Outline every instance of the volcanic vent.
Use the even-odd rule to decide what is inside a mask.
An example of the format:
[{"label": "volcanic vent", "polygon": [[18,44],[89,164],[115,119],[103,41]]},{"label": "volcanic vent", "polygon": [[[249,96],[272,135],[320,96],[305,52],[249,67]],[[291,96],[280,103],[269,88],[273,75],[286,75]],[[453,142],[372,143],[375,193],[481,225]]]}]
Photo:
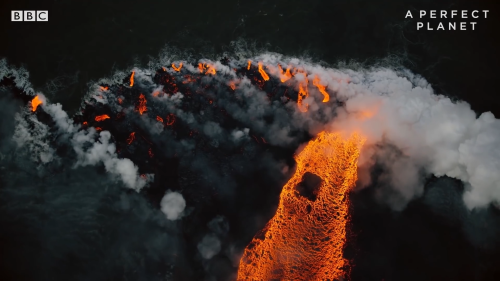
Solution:
[{"label": "volcanic vent", "polygon": [[348,210],[349,206],[348,193],[350,189],[354,185],[357,178],[357,161],[364,139],[357,134],[353,134],[348,140],[343,140],[340,134],[334,133],[322,132],[313,140],[296,156],[297,168],[293,176],[284,186],[280,198],[279,206],[275,215],[268,223],[262,231],[256,235],[247,247],[241,260],[238,275],[238,280],[334,280],[348,275],[349,263],[343,256],[343,250],[346,239],[346,225],[349,219]]}]

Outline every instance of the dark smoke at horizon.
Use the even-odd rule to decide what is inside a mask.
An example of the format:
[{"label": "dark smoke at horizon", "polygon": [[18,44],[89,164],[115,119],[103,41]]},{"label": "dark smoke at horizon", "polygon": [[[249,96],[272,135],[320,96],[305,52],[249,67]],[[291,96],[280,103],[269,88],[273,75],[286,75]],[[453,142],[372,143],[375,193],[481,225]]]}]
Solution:
[{"label": "dark smoke at horizon", "polygon": [[[0,218],[5,229],[0,233],[1,243],[7,245],[1,260],[11,260],[1,269],[13,280],[164,280],[233,280],[243,248],[273,214],[279,199],[280,188],[294,171],[293,153],[318,132],[329,129],[351,131],[357,127],[370,138],[364,159],[360,159],[360,189],[352,194],[352,242],[345,253],[356,261],[351,279],[420,280],[439,270],[431,279],[467,280],[497,275],[499,219],[498,210],[491,203],[498,199],[498,182],[494,173],[481,174],[487,183],[475,180],[473,168],[495,165],[482,151],[494,145],[499,121],[486,114],[479,120],[465,103],[455,103],[444,97],[434,95],[430,86],[424,79],[403,69],[378,67],[367,69],[353,65],[333,69],[302,60],[270,54],[252,56],[251,69],[247,68],[246,54],[240,53],[237,59],[201,60],[203,70],[197,69],[197,63],[166,54],[148,68],[134,67],[134,86],[130,86],[130,72],[118,72],[112,77],[91,83],[79,113],[71,118],[58,104],[52,104],[30,86],[27,72],[2,65],[1,173]],[[439,119],[449,128],[460,114],[465,115],[463,127],[456,127],[441,138],[418,139],[404,147],[407,137],[393,133],[402,125],[381,121],[400,116],[404,122],[414,120],[412,113],[434,126]],[[309,111],[303,112],[296,106],[300,88],[307,76],[298,73],[286,84],[279,81],[278,63],[300,67],[310,74],[309,95],[303,100]],[[468,150],[473,164],[450,154],[436,155],[434,147],[446,152],[479,140]],[[315,74],[327,88],[332,101],[322,104],[322,94],[311,82]],[[430,130],[431,137],[436,131],[416,123],[415,130],[402,131],[414,137]],[[37,94],[44,100],[34,114],[29,107],[30,100]],[[260,60],[271,79],[265,82],[257,66]],[[434,103],[442,105],[434,109],[443,114],[426,113],[425,108]],[[463,196],[477,190],[472,199],[464,203]],[[185,63],[178,73],[169,65]],[[144,97],[146,110],[141,113],[141,93]],[[97,122],[95,116],[108,115],[109,119]],[[456,237],[446,242],[446,233],[456,233]],[[473,137],[486,135],[486,142]],[[378,243],[366,239],[379,236]],[[210,75],[211,67],[217,70],[215,75]],[[417,140],[428,141],[426,147]],[[463,179],[465,183],[447,176]]]}]

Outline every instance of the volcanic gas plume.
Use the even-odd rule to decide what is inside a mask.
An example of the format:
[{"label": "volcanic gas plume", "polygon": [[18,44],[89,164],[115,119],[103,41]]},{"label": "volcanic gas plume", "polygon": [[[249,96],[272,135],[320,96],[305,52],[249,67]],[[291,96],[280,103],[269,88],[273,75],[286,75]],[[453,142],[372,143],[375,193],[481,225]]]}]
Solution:
[{"label": "volcanic gas plume", "polygon": [[343,140],[340,134],[321,132],[314,140],[310,141],[296,157],[297,167],[295,173],[283,188],[280,198],[280,203],[275,215],[247,247],[240,263],[238,274],[238,280],[334,280],[345,277],[348,273],[349,263],[343,256],[343,251],[346,238],[346,228],[349,218],[349,203],[348,194],[356,181],[357,162],[361,147],[364,141],[359,135],[353,135],[349,140]]}]

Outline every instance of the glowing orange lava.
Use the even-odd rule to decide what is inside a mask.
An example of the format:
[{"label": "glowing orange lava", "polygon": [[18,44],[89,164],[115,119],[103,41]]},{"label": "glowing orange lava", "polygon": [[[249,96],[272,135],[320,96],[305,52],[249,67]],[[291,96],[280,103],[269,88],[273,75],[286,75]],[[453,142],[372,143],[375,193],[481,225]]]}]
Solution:
[{"label": "glowing orange lava", "polygon": [[100,115],[95,117],[95,121],[99,122],[110,118],[108,115]]},{"label": "glowing orange lava", "polygon": [[42,102],[38,95],[34,97],[31,102],[32,110],[34,112],[35,112],[37,108],[41,103],[42,105]]},{"label": "glowing orange lava", "polygon": [[212,66],[208,66],[208,68],[206,72],[207,76],[209,74],[215,75],[216,73],[216,69]]},{"label": "glowing orange lava", "polygon": [[183,64],[182,61],[179,65],[179,67],[176,67],[174,63],[171,64],[173,65],[171,65],[174,70],[178,72],[182,69]]},{"label": "glowing orange lava", "polygon": [[132,73],[130,79],[130,86],[131,88],[134,84],[134,79],[135,71],[132,71]]},{"label": "glowing orange lava", "polygon": [[319,77],[315,76],[315,78],[313,80],[313,85],[317,87],[319,90],[324,96],[324,98],[322,102],[328,102],[329,100],[329,95],[326,91],[326,86],[322,85],[320,82],[320,81]]},{"label": "glowing orange lava", "polygon": [[278,64],[278,69],[279,67],[281,76],[280,78],[281,82],[283,82],[283,83],[290,79],[292,76],[292,74],[290,72],[290,68],[287,68],[286,72],[284,73],[282,68],[281,65]]},{"label": "glowing orange lava", "polygon": [[204,73],[202,72],[206,71],[205,73],[206,75],[210,74],[214,75],[216,74],[216,70],[214,66],[207,63],[199,63],[198,66],[199,71],[200,69],[200,73]]},{"label": "glowing orange lava", "polygon": [[308,97],[308,93],[307,88],[308,82],[307,77],[305,81],[306,82],[301,82],[299,85],[299,91],[298,95],[297,102],[298,107],[301,112],[307,112],[308,110],[308,104],[303,104],[303,99]]},{"label": "glowing orange lava", "polygon": [[167,115],[166,120],[166,125],[170,126],[174,124],[175,123],[175,119],[176,119],[174,114],[171,113]]},{"label": "glowing orange lava", "polygon": [[247,70],[250,70],[251,65],[251,61],[249,59],[248,62]]},{"label": "glowing orange lava", "polygon": [[163,118],[162,118],[159,116],[157,116],[156,119],[157,121],[163,123]]},{"label": "glowing orange lava", "polygon": [[101,91],[107,91],[109,88],[110,87],[106,87],[100,86]]},{"label": "glowing orange lava", "polygon": [[237,280],[335,280],[349,276],[349,261],[343,257],[343,251],[346,240],[346,227],[349,220],[348,210],[349,206],[348,193],[355,183],[357,178],[357,163],[361,147],[365,141],[359,134],[354,134],[347,140],[342,138],[341,134],[335,133],[321,132],[315,139],[310,141],[296,157],[297,167],[293,176],[285,185],[280,196],[280,202],[275,215],[267,224],[263,230],[255,236],[245,250],[243,256],[240,261]]},{"label": "glowing orange lava", "polygon": [[258,63],[258,68],[259,72],[264,80],[267,81],[269,80],[269,76],[268,75],[264,70],[261,62]]},{"label": "glowing orange lava", "polygon": [[127,140],[127,142],[129,145],[134,141],[135,137],[135,132],[132,132],[129,136]]},{"label": "glowing orange lava", "polygon": [[139,105],[136,107],[139,112],[141,116],[145,111],[147,111],[146,103],[147,103],[145,96],[141,93],[139,97]]}]

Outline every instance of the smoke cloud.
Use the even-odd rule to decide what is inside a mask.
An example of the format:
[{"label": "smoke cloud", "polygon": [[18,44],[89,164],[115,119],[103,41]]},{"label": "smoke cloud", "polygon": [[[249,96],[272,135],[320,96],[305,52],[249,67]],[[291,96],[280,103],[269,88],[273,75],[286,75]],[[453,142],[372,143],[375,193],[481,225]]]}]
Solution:
[{"label": "smoke cloud", "polygon": [[[235,92],[208,88],[204,94],[247,129],[230,131],[222,127],[216,115],[206,108],[196,112],[186,111],[186,93],[175,92],[159,97],[152,93],[169,90],[158,86],[151,78],[152,69],[146,70],[135,69],[138,83],[149,88],[153,99],[165,104],[169,110],[185,121],[193,129],[203,133],[210,139],[213,146],[238,144],[238,140],[249,133],[262,136],[261,140],[272,145],[284,147],[295,147],[303,141],[298,132],[305,131],[312,136],[322,130],[342,131],[347,135],[357,130],[368,139],[359,161],[359,189],[376,182],[385,188],[379,192],[379,198],[397,210],[403,209],[408,202],[422,194],[425,180],[429,175],[453,177],[462,181],[468,186],[463,198],[468,209],[484,207],[500,200],[500,176],[497,172],[500,168],[500,152],[497,148],[500,132],[500,122],[489,111],[477,117],[469,104],[436,94],[429,83],[422,77],[400,67],[386,66],[364,67],[357,65],[340,65],[334,69],[295,58],[290,58],[274,53],[266,53],[246,59],[231,60],[226,66],[219,61],[201,60],[201,64],[208,64],[217,69],[217,75],[206,75],[201,81],[206,84],[235,85]],[[282,85],[296,91],[304,84],[310,94],[301,101],[307,105],[307,112],[300,111],[296,103],[286,101],[286,96],[271,101],[266,91],[255,85],[251,79],[237,75],[230,69],[245,68],[249,61],[254,66],[261,61],[268,76],[284,80],[284,69],[297,69],[301,71]],[[313,79],[318,79],[331,97],[328,103],[322,103],[323,95],[318,87],[314,86]],[[166,53],[159,61],[149,64],[158,67],[171,64]],[[189,73],[197,74],[200,70],[184,60],[184,68]],[[375,164],[383,168],[382,173],[373,178],[372,170]],[[174,69],[166,68],[169,74],[176,75]],[[151,126],[151,132],[158,131]],[[173,61],[178,65],[181,61]]]},{"label": "smoke cloud", "polygon": [[[343,105],[333,107],[331,103],[321,103],[322,95],[318,88],[308,84],[310,95],[302,101],[309,107],[307,112],[301,112],[294,103],[281,103],[269,100],[265,93],[244,77],[238,80],[235,92],[237,102],[219,92],[216,102],[234,118],[248,126],[251,132],[263,135],[264,139],[271,144],[279,146],[297,144],[300,140],[294,133],[297,129],[306,130],[312,135],[321,130],[343,131],[346,135],[356,131],[368,138],[359,163],[360,171],[360,188],[370,185],[374,181],[370,171],[376,164],[384,168],[376,180],[391,189],[380,193],[379,198],[398,210],[403,209],[410,200],[422,195],[425,178],[431,175],[452,177],[461,180],[468,186],[463,198],[468,209],[484,207],[500,200],[500,177],[497,172],[500,168],[500,152],[497,148],[500,138],[500,122],[489,111],[478,116],[465,101],[456,101],[444,96],[435,94],[430,84],[423,77],[397,67],[381,66],[365,68],[354,65],[330,68],[293,58],[287,58],[278,54],[269,53],[250,58],[251,62],[263,62],[268,74],[279,79],[284,77],[277,66],[301,69],[310,79],[318,78],[330,94],[330,99]],[[219,140],[221,135],[232,135],[235,141],[241,133],[223,133],[217,123],[208,120],[201,127],[203,132],[211,138]],[[298,73],[286,86],[297,89],[306,79],[304,73]],[[229,67],[245,67],[248,60],[230,61]],[[234,76],[221,76],[212,79],[222,80],[226,85],[234,81]],[[228,73],[227,67],[220,66],[222,73]]]},{"label": "smoke cloud", "polygon": [[186,206],[186,202],[181,194],[177,192],[173,192],[169,189],[162,199],[160,205],[161,203],[161,211],[166,215],[167,219],[171,220],[175,220],[181,217],[182,214]]},{"label": "smoke cloud", "polygon": [[[146,198],[138,193],[122,186],[137,187],[132,163],[114,156],[109,132],[96,133],[95,129],[81,130],[61,110],[59,105],[52,106],[44,99],[43,113],[37,114],[33,113],[29,104],[21,102],[24,95],[34,94],[21,69],[3,69],[4,61],[0,61],[0,111],[0,222],[3,227],[0,235],[2,244],[1,260],[8,261],[0,266],[1,277],[7,280],[90,280],[121,279],[126,276],[135,280],[164,280],[171,274],[169,265],[183,262],[183,240],[178,233],[177,226],[167,219],[160,210],[153,208]],[[117,176],[122,180],[115,181],[109,174]],[[102,162],[103,172],[97,164]]]},{"label": "smoke cloud", "polygon": [[203,237],[203,238],[198,245],[198,249],[200,253],[204,259],[210,259],[221,251],[221,243],[220,241],[215,234],[208,234]]},{"label": "smoke cloud", "polygon": [[[420,77],[406,72],[404,76],[400,73],[387,69],[372,69],[368,71],[351,72],[349,78],[353,81],[338,92],[338,97],[345,100],[346,107],[337,110],[338,116],[331,124],[331,129],[351,132],[357,130],[367,137],[368,142],[359,163],[360,167],[373,165],[375,161],[387,168],[381,177],[398,193],[386,199],[396,208],[401,209],[409,201],[423,192],[423,175],[448,176],[462,180],[469,187],[463,197],[468,208],[485,207],[490,203],[500,200],[500,179],[496,171],[500,167],[499,156],[500,151],[496,148],[500,135],[500,122],[489,112],[481,114],[478,119],[467,103],[434,94],[432,88]],[[361,178],[364,183],[369,183],[371,179]],[[392,148],[386,146],[390,144]]]},{"label": "smoke cloud", "polygon": [[[450,209],[459,210],[462,217],[472,209],[483,209],[491,203],[500,202],[500,122],[490,113],[476,114],[467,103],[436,94],[424,78],[400,67],[388,66],[365,67],[341,64],[331,67],[272,53],[248,56],[239,52],[240,59],[184,61],[175,56],[165,56],[150,64],[151,69],[134,67],[134,87],[129,86],[130,72],[117,72],[92,84],[83,100],[80,113],[70,118],[60,104],[53,104],[39,92],[43,102],[34,114],[28,104],[9,114],[13,115],[8,141],[2,139],[2,145],[9,143],[35,173],[47,176],[53,171],[62,171],[52,182],[55,187],[47,198],[57,211],[61,200],[76,204],[75,216],[85,213],[90,224],[98,220],[102,210],[112,219],[122,218],[123,226],[107,226],[122,234],[140,224],[147,233],[137,230],[136,235],[149,242],[141,246],[152,254],[148,257],[155,262],[189,268],[194,265],[182,255],[200,256],[212,275],[219,267],[233,274],[244,245],[229,240],[248,240],[269,218],[281,190],[269,188],[282,185],[293,171],[293,162],[286,158],[321,131],[339,131],[347,136],[356,131],[366,138],[358,165],[358,191],[376,184],[378,199],[396,210],[403,210],[410,201],[424,194],[424,184],[430,176],[458,179],[464,183],[463,204],[450,205]],[[26,71],[9,69],[4,61],[0,61],[0,77],[15,78],[17,88],[30,97],[35,96]],[[450,212],[439,207],[442,195],[457,198],[461,195],[440,190],[430,194],[425,202],[439,212]],[[120,256],[120,261],[132,268],[138,266],[131,250],[140,243],[122,238],[129,251]],[[74,184],[74,194],[84,193],[83,200],[94,204],[86,209],[77,199],[63,193],[62,186]],[[145,94],[147,111],[139,114],[137,108],[138,94]],[[202,272],[180,274],[186,280],[201,280]],[[96,114],[110,114],[110,119],[99,123],[93,122]],[[259,61],[271,79],[265,82],[257,67]],[[7,200],[16,201],[15,185],[11,183]],[[183,236],[187,241],[187,250],[175,245]],[[174,261],[161,251],[178,254],[180,261]],[[330,99],[324,103],[325,96],[317,83],[325,87]],[[181,74],[167,65],[184,65]],[[35,187],[29,186],[23,192],[36,194]],[[63,227],[72,228],[75,222],[70,219]],[[300,91],[308,92],[298,104]],[[92,194],[79,190],[92,186]],[[231,231],[244,237],[235,239]],[[221,252],[229,256],[229,261],[221,257]],[[209,73],[207,69],[215,69],[217,74]],[[286,76],[287,69],[294,74]]]}]

